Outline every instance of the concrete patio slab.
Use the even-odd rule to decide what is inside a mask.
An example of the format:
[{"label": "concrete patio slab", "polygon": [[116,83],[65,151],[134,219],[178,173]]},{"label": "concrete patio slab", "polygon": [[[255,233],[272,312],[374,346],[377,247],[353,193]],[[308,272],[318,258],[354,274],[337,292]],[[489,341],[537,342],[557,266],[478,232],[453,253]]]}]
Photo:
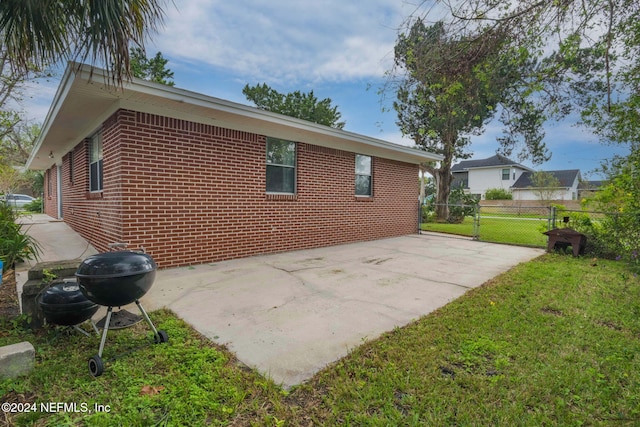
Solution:
[{"label": "concrete patio slab", "polygon": [[204,335],[216,342],[227,346],[244,363],[288,387],[304,382],[328,364],[340,358],[367,339],[373,339],[397,326],[402,326],[429,313],[519,263],[540,256],[543,250],[492,244],[434,234],[423,234],[316,249],[261,256],[206,265],[158,271],[153,289],[144,297],[144,305],[155,308],[168,307]]},{"label": "concrete patio slab", "polygon": [[[154,285],[141,301],[148,311],[166,306],[212,341],[225,345],[245,364],[256,369],[286,387],[302,383],[328,364],[342,357],[365,340],[373,339],[397,326],[402,326],[431,312],[519,263],[530,260],[542,254],[544,250],[486,243],[431,233],[263,256],[158,271]],[[77,257],[84,252],[87,242],[57,222],[43,222],[51,227],[47,233],[40,227],[31,227],[39,239],[46,239],[47,257],[60,257],[59,252]],[[64,248],[57,248],[55,242],[65,242]],[[67,236],[62,240],[55,236],[61,233]],[[135,306],[128,311],[137,312]]]}]

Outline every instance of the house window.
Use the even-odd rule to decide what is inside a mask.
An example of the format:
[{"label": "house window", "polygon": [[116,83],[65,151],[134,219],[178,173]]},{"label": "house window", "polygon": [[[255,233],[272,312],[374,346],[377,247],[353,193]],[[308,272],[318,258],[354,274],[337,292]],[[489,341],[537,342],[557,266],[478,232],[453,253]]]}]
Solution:
[{"label": "house window", "polygon": [[99,131],[90,138],[89,145],[89,184],[91,192],[98,192],[103,190],[103,150],[101,133]]},{"label": "house window", "polygon": [[293,142],[272,138],[267,138],[266,161],[266,191],[272,193],[287,193],[291,194],[295,193],[295,178],[296,172],[295,168],[296,160],[296,144]]},{"label": "house window", "polygon": [[72,184],[73,183],[74,177],[73,178],[74,170],[74,153],[72,150],[69,155],[69,180]]},{"label": "house window", "polygon": [[502,169],[502,180],[509,180],[510,176],[510,169]]},{"label": "house window", "polygon": [[356,154],[355,159],[355,196],[372,196],[372,176],[371,172],[372,160],[371,156],[360,155]]}]

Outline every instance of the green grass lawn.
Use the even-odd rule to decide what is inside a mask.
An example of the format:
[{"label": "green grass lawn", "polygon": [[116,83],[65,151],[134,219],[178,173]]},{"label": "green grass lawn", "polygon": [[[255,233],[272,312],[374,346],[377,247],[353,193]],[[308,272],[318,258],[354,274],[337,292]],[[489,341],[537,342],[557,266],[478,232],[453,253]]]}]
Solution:
[{"label": "green grass lawn", "polygon": [[[547,218],[527,218],[508,216],[509,217],[488,215],[480,218],[480,223],[479,234],[482,241],[542,247],[546,247],[547,241],[547,236],[541,233],[547,230]],[[425,231],[430,231],[469,236],[473,236],[473,217],[466,217],[462,224],[455,224],[431,222],[421,224],[421,229]]]},{"label": "green grass lawn", "polygon": [[135,350],[107,364],[105,374],[95,379],[87,372],[86,359],[97,352],[98,339],[51,328],[35,335],[6,320],[0,323],[0,345],[27,340],[36,346],[36,368],[28,377],[0,382],[2,401],[30,403],[59,402],[109,405],[110,412],[88,413],[77,412],[0,414],[0,424],[45,426],[78,425],[96,426],[217,425],[329,425],[538,426],[631,426],[640,424],[640,280],[621,263],[549,254],[531,262],[522,264],[427,316],[363,344],[301,386],[288,391],[237,363],[229,352],[208,342],[168,311],[152,312],[152,319],[170,334],[170,343],[139,345],[150,340],[148,329],[142,324],[110,334],[104,356]]}]

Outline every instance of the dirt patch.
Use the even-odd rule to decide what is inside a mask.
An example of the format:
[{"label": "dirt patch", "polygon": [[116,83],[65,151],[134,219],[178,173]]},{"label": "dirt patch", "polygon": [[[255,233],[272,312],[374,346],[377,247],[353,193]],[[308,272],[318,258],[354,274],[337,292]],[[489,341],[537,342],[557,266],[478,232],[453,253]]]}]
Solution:
[{"label": "dirt patch", "polygon": [[10,270],[3,275],[2,283],[0,286],[0,317],[5,318],[15,318],[20,314],[15,275],[14,270]]}]

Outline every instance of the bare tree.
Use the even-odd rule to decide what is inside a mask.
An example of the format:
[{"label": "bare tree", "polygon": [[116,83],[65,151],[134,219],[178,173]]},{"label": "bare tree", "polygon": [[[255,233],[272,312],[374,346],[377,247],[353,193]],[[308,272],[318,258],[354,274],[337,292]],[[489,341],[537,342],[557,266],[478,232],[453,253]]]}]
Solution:
[{"label": "bare tree", "polygon": [[551,173],[543,171],[537,171],[532,174],[530,179],[532,184],[529,188],[533,191],[540,200],[548,202],[555,199],[561,189],[560,186],[560,181]]}]

